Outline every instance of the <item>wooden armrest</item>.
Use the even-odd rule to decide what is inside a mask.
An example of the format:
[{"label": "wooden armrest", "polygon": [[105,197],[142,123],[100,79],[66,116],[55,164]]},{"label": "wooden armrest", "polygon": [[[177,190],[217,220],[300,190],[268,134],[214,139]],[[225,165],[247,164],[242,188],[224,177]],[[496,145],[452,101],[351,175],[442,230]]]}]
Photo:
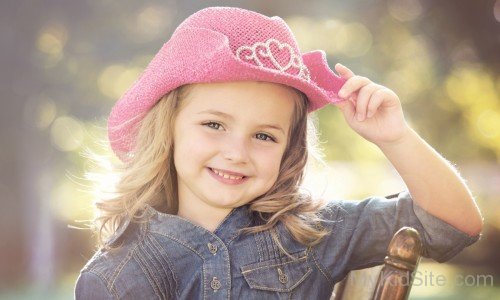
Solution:
[{"label": "wooden armrest", "polygon": [[[384,260],[384,265],[361,270],[351,271],[345,279],[337,284],[334,295],[331,299],[339,300],[358,299],[395,299],[399,300],[408,298],[413,278],[413,274],[418,265],[421,256],[422,244],[419,233],[414,229],[410,227],[403,227],[395,233],[388,247],[387,255]],[[379,276],[376,285],[372,284],[376,281],[374,276]]]},{"label": "wooden armrest", "polygon": [[422,245],[421,239],[419,233],[414,229],[410,227],[402,227],[393,237],[388,248],[388,255],[384,258],[385,263],[380,273],[372,299],[376,300],[383,299],[407,299],[410,291],[413,280],[413,275],[414,271],[417,267],[421,257]]}]

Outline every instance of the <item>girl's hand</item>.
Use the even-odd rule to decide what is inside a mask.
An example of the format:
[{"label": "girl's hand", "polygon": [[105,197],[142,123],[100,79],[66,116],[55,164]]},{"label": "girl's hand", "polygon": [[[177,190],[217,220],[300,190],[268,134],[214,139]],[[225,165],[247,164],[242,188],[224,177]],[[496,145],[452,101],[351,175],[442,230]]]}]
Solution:
[{"label": "girl's hand", "polygon": [[340,64],[336,64],[335,69],[341,77],[347,80],[343,87],[339,91],[338,96],[346,100],[335,104],[342,112],[346,121],[353,130],[369,141],[379,146],[386,144],[391,144],[399,141],[408,131],[408,126],[404,118],[401,104],[397,95],[391,90],[381,85],[374,83],[366,77],[356,75],[348,68]]}]

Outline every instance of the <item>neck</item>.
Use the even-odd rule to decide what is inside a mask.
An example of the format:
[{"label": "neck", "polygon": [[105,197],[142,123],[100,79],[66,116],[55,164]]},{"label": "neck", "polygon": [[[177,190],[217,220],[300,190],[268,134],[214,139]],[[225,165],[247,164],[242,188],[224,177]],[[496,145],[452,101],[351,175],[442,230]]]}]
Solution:
[{"label": "neck", "polygon": [[212,232],[214,232],[220,224],[224,219],[232,210],[231,208],[217,208],[209,206],[204,203],[199,203],[187,205],[184,201],[179,201],[179,205],[178,216],[188,220],[193,223],[202,227]]}]

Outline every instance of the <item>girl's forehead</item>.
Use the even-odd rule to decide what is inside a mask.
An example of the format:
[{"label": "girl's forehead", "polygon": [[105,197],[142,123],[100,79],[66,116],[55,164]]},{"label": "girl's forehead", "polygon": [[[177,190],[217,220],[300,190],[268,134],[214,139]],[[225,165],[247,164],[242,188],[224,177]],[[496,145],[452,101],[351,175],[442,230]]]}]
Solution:
[{"label": "girl's forehead", "polygon": [[227,118],[244,118],[258,122],[262,121],[266,122],[273,121],[282,123],[283,126],[290,121],[295,107],[295,98],[299,96],[290,88],[278,84],[263,82],[246,81],[239,82],[200,84],[190,86],[183,102],[183,106],[182,110],[191,115],[198,115],[209,114],[216,115]]},{"label": "girl's forehead", "polygon": [[262,110],[267,108],[274,109],[281,108],[285,109],[290,106],[295,105],[293,100],[299,96],[292,88],[279,84],[267,82],[249,81],[235,81],[233,82],[205,83],[199,84],[194,84],[189,86],[186,91],[185,100],[194,105],[202,107],[232,106],[236,105],[241,106],[246,106],[250,107],[255,106],[260,107]]}]

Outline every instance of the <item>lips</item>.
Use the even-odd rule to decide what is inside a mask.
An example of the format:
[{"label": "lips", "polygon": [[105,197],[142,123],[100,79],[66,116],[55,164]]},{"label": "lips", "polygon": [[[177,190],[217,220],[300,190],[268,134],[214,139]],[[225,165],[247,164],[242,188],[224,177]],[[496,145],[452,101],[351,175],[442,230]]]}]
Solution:
[{"label": "lips", "polygon": [[238,180],[248,177],[243,174],[226,170],[210,168],[213,172],[214,173],[223,178],[228,179],[234,180]]}]

